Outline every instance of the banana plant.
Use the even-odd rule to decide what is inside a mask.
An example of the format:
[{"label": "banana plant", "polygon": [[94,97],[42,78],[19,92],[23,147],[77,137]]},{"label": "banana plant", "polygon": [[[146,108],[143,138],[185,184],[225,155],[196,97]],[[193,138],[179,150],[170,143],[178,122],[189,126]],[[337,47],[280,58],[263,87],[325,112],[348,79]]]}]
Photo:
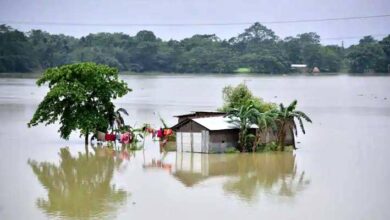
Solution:
[{"label": "banana plant", "polygon": [[[305,129],[303,124],[303,120],[308,121],[306,122],[312,123],[312,121],[304,112],[296,110],[297,104],[297,100],[294,100],[290,105],[286,107],[281,103],[277,112],[278,129],[278,139],[279,147],[280,145],[282,151],[284,151],[285,146],[285,142],[286,132],[291,129],[296,137],[298,133],[297,123],[296,125],[295,118],[298,122],[300,127],[303,134],[305,134]],[[294,145],[294,149],[296,149],[295,147]]]}]

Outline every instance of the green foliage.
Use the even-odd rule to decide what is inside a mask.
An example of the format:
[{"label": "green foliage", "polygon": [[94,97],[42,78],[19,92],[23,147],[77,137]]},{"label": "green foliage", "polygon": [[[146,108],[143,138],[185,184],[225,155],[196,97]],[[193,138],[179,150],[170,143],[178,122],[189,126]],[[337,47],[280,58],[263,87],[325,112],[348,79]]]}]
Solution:
[{"label": "green foliage", "polygon": [[227,117],[230,119],[229,122],[236,125],[240,128],[239,137],[239,148],[241,152],[249,151],[248,150],[248,146],[250,146],[250,139],[254,139],[253,138],[251,134],[249,134],[249,129],[251,125],[252,125],[251,120],[256,115],[258,111],[257,110],[251,101],[245,103],[240,105],[239,108],[230,108],[227,112]]},{"label": "green foliage", "polygon": [[0,25],[0,72],[28,72],[32,70],[35,65],[36,67],[36,61],[33,53],[32,52],[32,45],[28,43],[28,39],[25,34],[8,26]]},{"label": "green foliage", "polygon": [[[295,99],[289,106],[286,107],[282,104],[280,104],[278,109],[274,104],[266,103],[259,98],[254,97],[251,92],[245,84],[240,84],[236,87],[228,86],[223,89],[224,105],[221,110],[228,112],[226,117],[230,118],[229,122],[236,125],[240,129],[239,134],[239,150],[242,151],[253,151],[251,152],[273,149],[272,145],[268,146],[262,144],[262,134],[277,131],[278,143],[282,151],[284,150],[285,138],[288,131],[293,131],[297,136],[297,128],[295,120],[297,120],[303,133],[305,133],[303,122],[305,120],[311,123],[311,120],[304,112],[296,110],[297,102]],[[257,125],[255,135],[250,130],[253,125]]]},{"label": "green foliage", "polygon": [[219,39],[216,35],[202,35],[198,34],[178,41],[174,40],[164,41],[155,36],[153,32],[145,30],[138,32],[134,37],[123,33],[104,33],[90,34],[79,39],[63,35],[52,34],[39,30],[35,30],[25,33],[13,29],[4,25],[0,25],[0,72],[27,72],[49,68],[61,65],[82,62],[93,62],[117,68],[122,71],[144,72],[215,73],[244,73],[287,74],[292,72],[290,65],[305,63],[310,68],[317,67],[323,72],[336,72],[340,70],[343,63],[350,62],[350,71],[357,71],[362,72],[368,70],[380,72],[386,72],[390,59],[388,46],[389,36],[378,42],[372,39],[363,39],[359,45],[344,49],[336,45],[324,46],[320,44],[320,36],[314,32],[300,34],[294,37],[288,37],[282,40],[270,29],[259,23],[255,23],[236,36],[228,40]]},{"label": "green foliage", "polygon": [[305,134],[305,129],[303,124],[303,120],[308,121],[306,122],[312,123],[312,121],[304,112],[296,110],[297,104],[297,100],[294,100],[289,106],[285,107],[282,103],[279,105],[279,109],[276,111],[277,115],[277,119],[279,124],[278,139],[279,144],[281,147],[283,152],[285,145],[285,141],[286,131],[291,130],[297,135],[298,130],[294,119],[298,120],[302,133]]},{"label": "green foliage", "polygon": [[257,150],[258,151],[262,152],[277,151],[279,150],[279,146],[278,143],[274,142],[269,142],[271,143],[267,143],[262,145],[258,145]]},{"label": "green foliage", "polygon": [[238,153],[239,151],[234,147],[227,147],[224,151],[224,153]]},{"label": "green foliage", "polygon": [[260,112],[265,112],[269,110],[276,109],[276,108],[275,104],[266,102],[260,98],[253,96],[252,92],[249,89],[244,83],[241,83],[234,87],[230,85],[223,88],[223,97],[224,103],[221,109],[219,109],[220,111],[227,112],[231,109],[237,109],[249,103],[250,103]]},{"label": "green foliage", "polygon": [[31,120],[27,126],[37,126],[39,123],[52,124],[59,121],[60,125],[59,132],[62,138],[68,139],[72,131],[79,130],[81,134],[86,136],[86,144],[88,135],[98,130],[105,131],[119,112],[115,112],[115,107],[111,100],[124,96],[130,91],[125,82],[118,79],[118,70],[104,65],[99,65],[92,63],[80,63],[47,69],[41,77],[37,81],[37,85],[40,86],[47,84],[50,90],[39,105]]},{"label": "green foliage", "polygon": [[[388,48],[387,44],[385,43],[380,44],[370,36],[367,36],[360,40],[359,44],[351,47],[347,56],[349,59],[350,67],[350,71],[355,73],[374,72],[387,72],[387,66],[389,60],[389,56],[385,52]],[[385,38],[383,42],[387,42]]]}]

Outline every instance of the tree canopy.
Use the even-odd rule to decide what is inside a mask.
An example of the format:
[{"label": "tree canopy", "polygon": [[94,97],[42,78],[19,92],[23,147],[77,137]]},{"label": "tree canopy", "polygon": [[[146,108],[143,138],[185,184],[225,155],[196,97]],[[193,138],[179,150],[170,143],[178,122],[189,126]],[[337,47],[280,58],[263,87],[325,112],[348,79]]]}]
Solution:
[{"label": "tree canopy", "polygon": [[37,85],[41,86],[47,83],[50,90],[39,105],[31,120],[28,124],[30,126],[35,126],[41,123],[52,124],[56,122],[60,123],[59,131],[62,138],[68,139],[72,131],[79,130],[81,134],[85,136],[86,143],[88,143],[88,135],[98,130],[105,131],[112,120],[115,116],[115,107],[111,100],[124,96],[130,91],[125,82],[118,79],[118,69],[104,65],[91,63],[80,63],[76,64],[66,65],[59,67],[47,69],[41,77],[37,81]]},{"label": "tree canopy", "polygon": [[212,73],[232,73],[244,68],[248,72],[270,74],[287,74],[293,72],[290,64],[306,64],[310,68],[317,67],[323,72],[331,72],[348,71],[357,73],[372,72],[386,72],[390,62],[389,43],[390,35],[379,41],[363,38],[359,44],[346,48],[335,45],[322,46],[320,36],[314,32],[304,33],[282,39],[276,35],[274,31],[261,24],[256,22],[235,37],[228,39],[221,39],[213,34],[199,34],[180,40],[171,40],[165,41],[159,38],[151,31],[143,30],[132,36],[122,33],[97,33],[77,38],[60,34],[50,34],[41,30],[34,30],[24,33],[5,25],[0,25],[0,72],[27,72],[38,71],[61,65],[83,62],[93,62],[117,68],[121,71],[144,72]]},{"label": "tree canopy", "polygon": [[269,110],[276,109],[277,106],[274,103],[266,102],[262,99],[258,97],[254,96],[245,83],[241,83],[236,86],[231,86],[231,85],[224,87],[223,91],[222,91],[224,103],[223,106],[219,110],[226,112],[230,110],[231,109],[238,109],[243,106],[247,105],[249,103],[260,112],[265,112]]},{"label": "tree canopy", "polygon": [[[242,83],[234,87],[230,85],[223,89],[223,94],[224,104],[219,110],[227,113],[227,117],[230,119],[229,122],[235,124],[240,130],[238,135],[239,141],[239,151],[250,151],[254,152],[258,150],[266,150],[269,148],[273,148],[270,150],[276,150],[278,146],[272,147],[273,146],[267,147],[262,144],[263,133],[267,135],[267,133],[276,133],[278,145],[280,146],[282,151],[284,151],[285,145],[285,139],[288,133],[294,136],[298,135],[297,120],[303,134],[305,131],[303,121],[312,122],[311,120],[304,112],[297,110],[297,100],[294,100],[291,104],[286,107],[281,103],[279,104],[279,108],[273,103],[263,101],[261,98],[254,96],[247,86],[243,83]],[[252,125],[257,125],[255,135],[249,131]],[[295,150],[295,138],[294,141],[293,147]]]}]

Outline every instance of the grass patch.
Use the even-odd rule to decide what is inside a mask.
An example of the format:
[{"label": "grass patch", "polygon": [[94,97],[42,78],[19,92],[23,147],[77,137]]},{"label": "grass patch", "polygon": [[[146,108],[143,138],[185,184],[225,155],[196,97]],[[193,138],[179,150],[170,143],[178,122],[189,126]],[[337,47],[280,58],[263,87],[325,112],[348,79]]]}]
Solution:
[{"label": "grass patch", "polygon": [[227,147],[224,151],[224,153],[230,154],[233,153],[239,153],[239,149],[238,151],[235,147]]},{"label": "grass patch", "polygon": [[251,69],[250,68],[242,67],[237,69],[236,68],[235,73],[251,73]]}]

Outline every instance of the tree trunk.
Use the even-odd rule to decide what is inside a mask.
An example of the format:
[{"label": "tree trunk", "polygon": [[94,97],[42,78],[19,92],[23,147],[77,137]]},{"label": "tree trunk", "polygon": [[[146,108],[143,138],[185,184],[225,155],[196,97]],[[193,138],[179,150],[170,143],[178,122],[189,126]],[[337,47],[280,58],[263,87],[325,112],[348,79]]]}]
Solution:
[{"label": "tree trunk", "polygon": [[279,147],[281,144],[281,138],[282,134],[281,133],[283,125],[283,123],[279,128],[277,136],[277,140]]},{"label": "tree trunk", "polygon": [[239,135],[239,149],[241,153],[243,151],[242,142],[242,133],[240,130]]},{"label": "tree trunk", "polygon": [[88,132],[85,136],[85,148],[87,159],[89,156],[88,141],[89,136]]},{"label": "tree trunk", "polygon": [[281,147],[281,151],[284,151],[285,149],[285,137],[286,135],[284,131],[282,133],[281,140],[281,144],[280,142]]},{"label": "tree trunk", "polygon": [[246,132],[244,131],[240,132],[239,131],[239,136],[240,144],[241,152],[246,152],[245,145],[246,144],[245,141]]},{"label": "tree trunk", "polygon": [[260,142],[260,138],[261,132],[260,133],[259,128],[256,132],[255,141],[254,139],[253,147],[252,151],[255,152],[256,152],[256,148],[257,146]]},{"label": "tree trunk", "polygon": [[89,142],[89,134],[87,134],[89,133],[85,134],[85,145],[88,146]]},{"label": "tree trunk", "polygon": [[278,140],[279,138],[279,146],[281,146],[281,150],[284,151],[284,147],[285,137],[286,133],[285,135],[285,123],[283,122],[280,128],[279,135]]}]

